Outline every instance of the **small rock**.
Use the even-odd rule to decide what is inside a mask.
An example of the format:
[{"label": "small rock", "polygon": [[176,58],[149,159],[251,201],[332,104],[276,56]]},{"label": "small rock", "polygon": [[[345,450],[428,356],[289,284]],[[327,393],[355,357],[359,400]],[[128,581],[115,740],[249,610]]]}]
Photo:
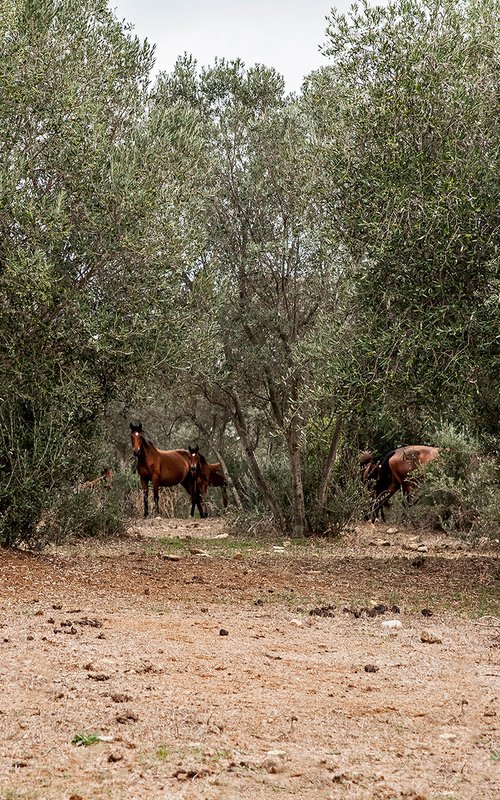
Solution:
[{"label": "small rock", "polygon": [[27,637],[27,641],[32,641],[34,640],[34,636],[32,635],[28,635]]},{"label": "small rock", "polygon": [[309,610],[309,615],[314,616],[331,617],[335,617],[334,610],[335,606],[330,604],[325,606],[314,608]]},{"label": "small rock", "polygon": [[383,604],[378,603],[371,606],[367,613],[368,617],[372,617],[384,614],[388,610],[387,606]]},{"label": "small rock", "polygon": [[261,765],[268,773],[273,774],[278,774],[284,771],[284,766],[283,762],[280,758],[268,756],[262,761]]},{"label": "small rock", "polygon": [[400,629],[403,627],[401,622],[398,620],[385,620],[380,624],[384,627],[390,629]]},{"label": "small rock", "polygon": [[116,721],[121,724],[125,724],[129,722],[137,722],[139,718],[134,712],[130,711],[126,711],[125,713],[116,716]]},{"label": "small rock", "polygon": [[434,644],[442,643],[442,639],[431,631],[425,630],[421,632],[420,638],[421,642],[426,643]]},{"label": "small rock", "polygon": [[399,532],[399,529],[396,527],[391,527],[387,529],[386,532],[389,535],[393,535]]},{"label": "small rock", "polygon": [[420,552],[427,552],[428,550],[427,546],[424,544],[422,544],[417,546],[417,551]]},{"label": "small rock", "polygon": [[400,614],[400,607],[396,605],[392,605],[390,609],[391,613],[396,614]]},{"label": "small rock", "polygon": [[110,696],[114,703],[121,703],[128,702],[131,700],[131,696],[127,694],[121,693],[112,693]]},{"label": "small rock", "polygon": [[424,608],[421,612],[422,616],[426,617],[430,617],[434,614],[433,613],[430,609]]},{"label": "small rock", "polygon": [[378,670],[379,672],[379,667],[375,665],[371,664],[368,664],[364,666],[364,668],[365,672],[370,673],[376,673]]},{"label": "small rock", "polygon": [[447,732],[440,734],[439,738],[442,739],[449,741],[453,741],[456,740],[457,736],[455,733]]},{"label": "small rock", "polygon": [[148,595],[150,594],[150,590],[147,586],[144,590],[144,595]]},{"label": "small rock", "polygon": [[181,556],[177,555],[169,554],[164,554],[163,557],[164,560],[172,561],[173,562],[177,562],[181,560]]},{"label": "small rock", "polygon": [[124,759],[122,754],[115,753],[111,753],[108,757],[107,761],[109,762],[107,763],[116,763]]},{"label": "small rock", "polygon": [[292,624],[298,627],[303,627],[303,623],[301,620],[297,619],[291,619],[290,622],[290,624]]},{"label": "small rock", "polygon": [[228,636],[229,634],[229,633],[226,629],[222,628],[219,631],[219,635],[222,636]]}]

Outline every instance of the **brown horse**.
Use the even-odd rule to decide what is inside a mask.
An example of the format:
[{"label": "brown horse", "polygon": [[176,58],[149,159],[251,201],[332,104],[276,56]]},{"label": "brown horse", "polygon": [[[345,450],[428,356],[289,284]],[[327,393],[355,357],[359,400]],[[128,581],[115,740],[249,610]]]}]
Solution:
[{"label": "brown horse", "polygon": [[426,465],[439,457],[439,449],[435,447],[416,445],[408,445],[389,452],[380,463],[375,461],[369,476],[376,479],[374,492],[375,500],[373,505],[371,519],[375,521],[377,514],[394,494],[401,489],[405,502],[409,505],[411,501],[411,497],[418,484],[418,475],[410,476],[417,469]]},{"label": "brown horse", "polygon": [[[151,481],[153,486],[154,505],[156,513],[159,514],[159,487],[164,486],[168,487],[181,484],[192,497],[192,478],[190,470],[190,459],[189,452],[185,450],[158,450],[145,436],[140,422],[137,426],[130,423],[130,435],[132,446],[136,460],[136,467],[140,478],[144,500],[144,518],[149,514],[148,501],[149,482]],[[202,516],[202,510],[199,496],[195,493],[194,498]]]},{"label": "brown horse", "polygon": [[208,486],[220,487],[221,491],[224,509],[227,509],[228,504],[227,487],[227,482],[220,462],[208,463]]},{"label": "brown horse", "polygon": [[191,493],[192,497],[191,516],[194,516],[195,501],[195,497],[199,495],[204,512],[204,517],[208,516],[206,500],[206,495],[208,486],[221,487],[224,508],[227,508],[228,502],[226,489],[227,483],[220,463],[208,463],[205,457],[199,451],[199,447],[191,448],[189,445],[189,451],[191,462],[190,466],[192,479]]}]

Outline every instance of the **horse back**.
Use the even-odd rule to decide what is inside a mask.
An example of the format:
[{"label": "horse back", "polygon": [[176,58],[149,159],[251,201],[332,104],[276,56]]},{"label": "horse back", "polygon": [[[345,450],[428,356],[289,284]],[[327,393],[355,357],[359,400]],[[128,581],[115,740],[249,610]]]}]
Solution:
[{"label": "horse back", "polygon": [[226,485],[226,480],[220,463],[214,463],[212,464],[207,464],[208,468],[208,485],[216,487],[222,487]]},{"label": "horse back", "polygon": [[173,486],[184,481],[189,472],[189,465],[188,452],[184,450],[168,450],[166,451],[158,450],[159,457],[156,465],[159,478],[159,484],[162,486]]},{"label": "horse back", "polygon": [[435,447],[420,445],[411,445],[399,448],[394,452],[389,460],[391,471],[395,479],[402,484],[405,480],[408,474],[422,466],[424,466],[439,457],[439,449]]}]

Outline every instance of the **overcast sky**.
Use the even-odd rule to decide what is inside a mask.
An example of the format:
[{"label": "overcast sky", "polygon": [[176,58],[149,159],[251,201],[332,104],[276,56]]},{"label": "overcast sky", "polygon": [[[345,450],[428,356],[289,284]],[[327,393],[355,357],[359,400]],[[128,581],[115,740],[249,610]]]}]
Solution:
[{"label": "overcast sky", "polygon": [[345,12],[351,4],[351,0],[231,0],[120,0],[111,0],[110,5],[115,8],[117,16],[133,24],[137,35],[156,44],[156,70],[171,70],[178,56],[186,52],[194,56],[201,66],[212,64],[216,56],[228,59],[242,58],[247,66],[259,63],[274,67],[285,76],[287,91],[299,91],[303,77],[311,71],[329,62],[318,52],[318,46],[324,42],[325,19],[333,5]]}]

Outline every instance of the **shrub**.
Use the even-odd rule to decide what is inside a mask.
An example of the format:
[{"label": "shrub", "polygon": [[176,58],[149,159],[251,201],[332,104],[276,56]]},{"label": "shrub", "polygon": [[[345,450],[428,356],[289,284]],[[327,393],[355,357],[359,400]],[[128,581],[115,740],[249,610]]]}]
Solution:
[{"label": "shrub", "polygon": [[431,464],[426,470],[426,477],[422,487],[418,512],[415,508],[417,518],[423,523],[450,533],[466,536],[473,540],[483,537],[492,538],[500,533],[500,500],[499,481],[500,473],[498,460],[495,454],[482,452],[480,443],[465,430],[459,430],[451,426],[446,426],[437,433],[436,442],[443,454],[443,458]]}]

